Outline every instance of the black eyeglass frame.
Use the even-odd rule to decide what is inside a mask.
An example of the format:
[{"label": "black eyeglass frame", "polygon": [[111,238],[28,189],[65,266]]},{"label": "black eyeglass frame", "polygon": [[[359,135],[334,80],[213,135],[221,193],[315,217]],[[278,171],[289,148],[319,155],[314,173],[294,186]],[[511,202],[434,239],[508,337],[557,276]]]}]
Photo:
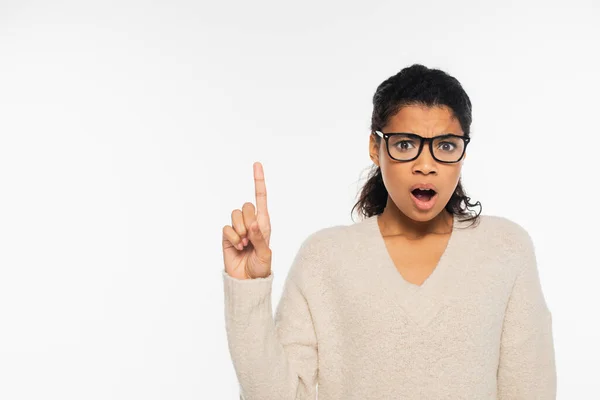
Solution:
[{"label": "black eyeglass frame", "polygon": [[[462,135],[448,134],[439,135],[431,138],[426,138],[414,133],[385,133],[377,130],[373,132],[383,138],[386,143],[386,149],[389,157],[396,161],[403,162],[408,162],[417,159],[421,153],[425,142],[429,142],[429,146],[430,153],[435,160],[442,163],[450,164],[460,162],[464,156],[468,144],[471,138]],[[420,145],[417,154],[413,158],[404,160],[398,160],[391,155],[389,148],[389,138],[396,135],[404,135],[413,138],[419,139]],[[465,142],[461,156],[455,161],[444,161],[440,160],[434,155],[433,146],[433,140],[448,137],[453,137],[461,139]]]}]

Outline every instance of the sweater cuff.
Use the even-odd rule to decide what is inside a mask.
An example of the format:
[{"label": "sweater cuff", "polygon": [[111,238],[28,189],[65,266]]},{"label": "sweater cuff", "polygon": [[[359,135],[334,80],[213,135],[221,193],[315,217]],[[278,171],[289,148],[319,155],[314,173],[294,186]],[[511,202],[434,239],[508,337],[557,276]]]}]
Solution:
[{"label": "sweater cuff", "polygon": [[236,315],[246,315],[254,310],[263,308],[266,304],[269,315],[272,313],[271,306],[271,300],[272,286],[274,274],[272,270],[269,276],[264,278],[244,279],[238,279],[231,276],[223,269],[224,296],[226,312],[231,318],[235,319]]}]

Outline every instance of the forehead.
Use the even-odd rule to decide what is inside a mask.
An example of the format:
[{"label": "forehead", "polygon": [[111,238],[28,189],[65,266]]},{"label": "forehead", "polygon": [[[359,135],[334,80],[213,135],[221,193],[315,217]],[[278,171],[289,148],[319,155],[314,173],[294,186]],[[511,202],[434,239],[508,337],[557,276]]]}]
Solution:
[{"label": "forehead", "polygon": [[392,116],[384,128],[386,132],[410,132],[419,134],[425,137],[438,135],[446,133],[463,134],[459,121],[453,117],[451,109],[446,106],[429,107],[417,105],[403,106],[398,113]]}]

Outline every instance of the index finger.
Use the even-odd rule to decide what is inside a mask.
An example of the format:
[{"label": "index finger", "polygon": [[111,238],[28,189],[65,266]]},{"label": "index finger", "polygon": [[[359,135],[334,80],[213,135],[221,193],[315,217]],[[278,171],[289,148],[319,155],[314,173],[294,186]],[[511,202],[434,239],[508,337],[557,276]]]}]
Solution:
[{"label": "index finger", "polygon": [[268,215],[267,204],[267,197],[265,181],[263,168],[261,162],[255,162],[253,165],[254,172],[255,190],[256,204],[257,210],[257,214]]}]

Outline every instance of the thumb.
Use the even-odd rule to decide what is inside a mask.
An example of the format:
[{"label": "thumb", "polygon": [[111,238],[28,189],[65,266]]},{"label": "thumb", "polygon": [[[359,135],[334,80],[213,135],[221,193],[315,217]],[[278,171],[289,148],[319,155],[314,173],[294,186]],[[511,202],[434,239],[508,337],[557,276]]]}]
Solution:
[{"label": "thumb", "polygon": [[270,259],[271,252],[265,238],[260,229],[257,221],[254,221],[250,226],[248,234],[248,238],[252,243],[255,249],[257,256],[262,260],[266,261]]}]

